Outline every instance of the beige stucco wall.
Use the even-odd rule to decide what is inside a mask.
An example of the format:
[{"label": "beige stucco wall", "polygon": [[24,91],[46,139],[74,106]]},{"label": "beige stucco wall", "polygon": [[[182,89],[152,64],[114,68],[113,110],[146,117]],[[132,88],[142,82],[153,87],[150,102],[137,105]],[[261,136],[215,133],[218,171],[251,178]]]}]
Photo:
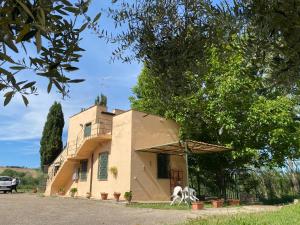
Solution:
[{"label": "beige stucco wall", "polygon": [[123,113],[127,111],[119,109],[115,109],[111,112],[114,113],[116,115],[122,114]]},{"label": "beige stucco wall", "polygon": [[160,145],[174,142],[178,141],[179,130],[179,126],[173,120],[169,120],[158,116],[149,114],[142,112],[132,110],[133,123],[132,126],[133,131],[132,136],[132,147],[136,149],[151,147],[156,145]]},{"label": "beige stucco wall", "polygon": [[113,115],[102,113],[100,112],[97,119],[99,124],[98,128],[98,130],[99,128],[98,133],[103,134],[111,133],[112,129],[112,123]]},{"label": "beige stucco wall", "polygon": [[[113,193],[118,192],[122,193],[121,198],[122,199],[125,192],[130,190],[130,172],[131,154],[130,156],[131,148],[131,133],[132,119],[131,112],[127,112],[114,117],[113,119],[112,136],[112,140],[110,146],[100,146],[94,153],[94,164],[93,187],[93,195],[99,198],[101,192],[106,192],[109,194],[108,198],[113,198]],[[108,162],[108,177],[107,181],[101,181],[97,179],[99,154],[99,153],[109,151]],[[117,167],[118,173],[117,177],[114,177],[113,175],[109,170],[112,166]]]},{"label": "beige stucco wall", "polygon": [[[174,121],[165,119],[157,116],[135,111],[132,111],[133,120],[132,125],[132,152],[131,175],[131,189],[133,193],[133,199],[141,201],[142,200],[154,200],[161,201],[170,199],[170,179],[157,179],[157,155],[153,153],[138,152],[134,150],[143,148],[171,143],[178,141],[179,127]],[[183,171],[184,177],[184,186],[186,182],[186,173],[185,160],[183,156],[170,155],[170,168]]]},{"label": "beige stucco wall", "polygon": [[65,190],[66,191],[66,195],[69,196],[70,194],[70,189],[74,187],[78,188],[78,182],[74,182],[72,179],[72,176],[74,172],[79,166],[79,160],[78,162],[74,162],[71,168],[70,167],[71,172],[71,175],[67,176],[67,174],[65,174],[65,178],[64,182],[62,186]]},{"label": "beige stucco wall", "polygon": [[[83,127],[86,123],[93,122],[96,118],[97,110],[97,106],[94,106],[84,111],[69,118],[68,136],[67,141],[69,143],[76,141],[78,134],[80,134],[82,130]],[[82,126],[79,125],[84,125]]]}]

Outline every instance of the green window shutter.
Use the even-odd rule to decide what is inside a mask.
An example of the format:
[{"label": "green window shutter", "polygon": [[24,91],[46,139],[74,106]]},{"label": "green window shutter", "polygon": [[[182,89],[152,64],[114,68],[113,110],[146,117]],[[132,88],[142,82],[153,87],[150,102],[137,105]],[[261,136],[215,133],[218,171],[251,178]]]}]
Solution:
[{"label": "green window shutter", "polygon": [[101,180],[107,180],[108,174],[108,154],[106,151],[105,153],[101,153],[99,156],[98,165],[98,179]]},{"label": "green window shutter", "polygon": [[84,137],[92,136],[91,135],[91,125],[92,127],[91,123],[89,123],[85,125],[84,130]]},{"label": "green window shutter", "polygon": [[157,177],[160,178],[165,179],[170,177],[169,174],[169,164],[170,158],[168,154],[157,154]]}]

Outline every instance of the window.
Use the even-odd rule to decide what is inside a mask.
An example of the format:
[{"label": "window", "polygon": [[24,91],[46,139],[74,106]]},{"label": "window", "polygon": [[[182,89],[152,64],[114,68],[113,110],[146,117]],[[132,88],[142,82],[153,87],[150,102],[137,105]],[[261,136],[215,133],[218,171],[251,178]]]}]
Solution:
[{"label": "window", "polygon": [[87,123],[86,125],[85,123],[84,132],[84,137],[86,137],[91,136],[91,128],[92,124],[91,123]]},{"label": "window", "polygon": [[169,155],[167,154],[157,154],[157,177],[160,178],[164,178],[162,179],[169,178]]},{"label": "window", "polygon": [[81,160],[80,163],[80,171],[79,175],[80,181],[86,181],[87,179],[87,174],[88,160]]},{"label": "window", "polygon": [[0,176],[0,181],[12,181],[12,178],[11,177],[3,176],[1,178]]},{"label": "window", "polygon": [[108,154],[106,151],[105,153],[101,153],[99,154],[98,165],[98,179],[101,180],[107,180],[108,174]]}]

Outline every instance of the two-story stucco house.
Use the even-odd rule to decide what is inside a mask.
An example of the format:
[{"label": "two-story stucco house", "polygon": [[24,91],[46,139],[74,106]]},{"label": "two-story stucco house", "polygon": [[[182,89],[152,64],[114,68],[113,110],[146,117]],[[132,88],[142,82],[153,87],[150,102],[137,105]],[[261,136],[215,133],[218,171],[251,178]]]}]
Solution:
[{"label": "two-story stucco house", "polygon": [[[173,121],[157,116],[133,110],[126,111],[116,110],[108,112],[104,106],[95,105],[75,115],[70,118],[68,131],[67,146],[48,169],[48,179],[45,195],[55,195],[63,188],[68,196],[71,188],[76,187],[78,191],[77,195],[84,197],[88,191],[93,198],[100,198],[100,192],[107,192],[109,198],[113,198],[113,192],[121,192],[121,200],[124,193],[131,190],[133,194],[133,200],[137,201],[158,200],[170,200],[170,193],[174,186],[179,184],[183,186],[187,185],[187,166],[183,146],[179,140],[179,126]],[[193,153],[223,151],[223,147],[198,142],[189,141],[184,145]]]}]

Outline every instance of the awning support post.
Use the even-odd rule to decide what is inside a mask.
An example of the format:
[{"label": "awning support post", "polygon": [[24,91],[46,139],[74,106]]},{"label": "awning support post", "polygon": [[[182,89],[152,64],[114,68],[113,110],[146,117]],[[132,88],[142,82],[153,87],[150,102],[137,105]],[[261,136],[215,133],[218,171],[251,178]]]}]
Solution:
[{"label": "awning support post", "polygon": [[189,151],[187,141],[184,141],[185,147],[184,145],[185,149],[185,153],[186,167],[186,175],[187,183],[188,199],[188,204],[190,204],[190,198],[189,183],[189,171],[188,156],[188,149]]}]

